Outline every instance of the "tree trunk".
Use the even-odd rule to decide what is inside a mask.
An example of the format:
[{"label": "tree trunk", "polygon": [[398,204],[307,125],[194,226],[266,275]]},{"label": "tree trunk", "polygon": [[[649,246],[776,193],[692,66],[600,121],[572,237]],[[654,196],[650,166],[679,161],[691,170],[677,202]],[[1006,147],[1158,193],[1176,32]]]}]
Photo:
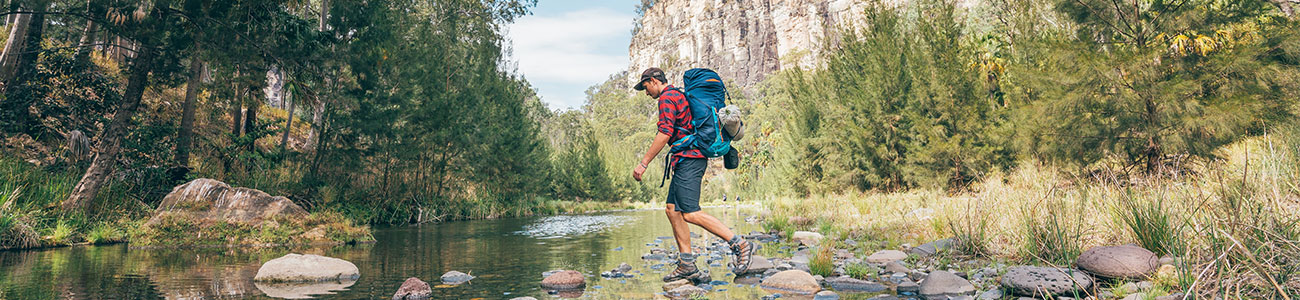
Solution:
[{"label": "tree trunk", "polygon": [[286,124],[283,134],[281,142],[281,152],[287,151],[287,146],[289,141],[289,137],[292,129],[296,104],[295,106],[290,97],[295,95],[292,95],[285,91],[281,96],[288,110]]},{"label": "tree trunk", "polygon": [[97,154],[81,180],[77,184],[70,196],[61,204],[64,210],[76,210],[81,209],[93,199],[113,171],[117,156],[120,151],[121,140],[127,133],[127,128],[141,101],[142,95],[148,85],[148,76],[152,68],[155,51],[148,42],[142,42],[136,59],[132,65],[129,79],[123,98],[108,127],[103,133],[97,146]]},{"label": "tree trunk", "polygon": [[182,105],[182,117],[177,142],[175,157],[175,161],[178,166],[188,168],[189,154],[192,142],[192,136],[196,96],[199,91],[198,87],[203,67],[202,61],[196,56],[191,59],[190,76],[187,81],[185,99]]},{"label": "tree trunk", "polygon": [[[248,104],[248,108],[246,110],[244,118],[244,134],[246,135],[257,129],[257,122],[257,115],[259,107],[262,105],[261,101],[252,101]],[[255,140],[250,142],[247,149],[251,151],[255,149]]]},{"label": "tree trunk", "polygon": [[[332,85],[329,78],[326,78],[324,86],[325,90],[319,93],[316,93],[315,100],[313,107],[312,123],[306,141],[306,148],[311,149],[316,148],[315,146],[319,139],[318,135],[322,129],[322,120],[325,109],[325,102],[324,95],[328,94]],[[329,12],[329,0],[322,0],[321,3],[320,13],[318,17],[318,31],[325,31]]]},{"label": "tree trunk", "polygon": [[31,18],[23,41],[24,45],[21,52],[17,52],[12,79],[6,82],[4,90],[6,101],[0,104],[0,109],[6,112],[11,119],[9,123],[13,131],[32,133],[36,123],[29,110],[38,95],[14,93],[15,88],[33,80],[36,72],[36,66],[41,50],[45,17],[44,12],[48,3],[42,2],[35,4]]},{"label": "tree trunk", "polygon": [[27,30],[30,24],[31,14],[14,14],[8,38],[5,44],[3,52],[0,56],[0,82],[8,83],[13,79],[16,68],[18,55],[23,52],[23,49],[26,45],[25,41]]},{"label": "tree trunk", "polygon": [[87,62],[89,59],[89,55],[92,49],[95,38],[94,37],[94,32],[96,31],[97,23],[88,20],[83,33],[79,42],[78,47],[75,53],[75,59],[80,62]]},{"label": "tree trunk", "polygon": [[241,96],[238,84],[234,84],[232,88],[234,89],[231,101],[230,113],[232,120],[231,134],[235,137],[241,136],[242,116],[243,114]]}]

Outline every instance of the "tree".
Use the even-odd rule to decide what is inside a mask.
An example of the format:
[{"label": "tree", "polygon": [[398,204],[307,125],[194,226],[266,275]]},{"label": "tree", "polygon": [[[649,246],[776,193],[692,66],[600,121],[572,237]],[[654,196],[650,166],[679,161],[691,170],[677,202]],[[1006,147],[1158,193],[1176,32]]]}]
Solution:
[{"label": "tree", "polygon": [[1295,85],[1286,81],[1296,75],[1296,62],[1277,55],[1283,41],[1297,37],[1286,20],[1262,17],[1270,7],[1259,1],[1210,2],[1198,0],[1134,0],[1118,5],[1109,1],[1069,0],[1057,3],[1057,12],[1079,25],[1072,30],[1057,29],[1060,35],[1024,35],[1018,42],[1023,48],[1038,47],[1048,50],[1014,65],[1007,73],[1020,73],[1013,97],[1025,104],[1018,123],[1029,125],[1023,138],[1028,150],[1051,159],[1086,167],[1115,155],[1150,174],[1168,167],[1178,168],[1183,158],[1213,158],[1215,148],[1237,140],[1267,123],[1293,117],[1286,99],[1295,95]]}]

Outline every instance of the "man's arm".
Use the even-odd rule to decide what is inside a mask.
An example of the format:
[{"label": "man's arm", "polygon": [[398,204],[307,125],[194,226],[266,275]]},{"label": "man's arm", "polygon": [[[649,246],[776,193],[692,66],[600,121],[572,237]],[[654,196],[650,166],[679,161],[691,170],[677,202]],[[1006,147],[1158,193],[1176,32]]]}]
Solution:
[{"label": "man's arm", "polygon": [[634,170],[633,176],[637,181],[641,181],[641,176],[646,170],[648,166],[665,146],[670,138],[668,134],[659,132],[651,143],[648,150],[638,165]]}]

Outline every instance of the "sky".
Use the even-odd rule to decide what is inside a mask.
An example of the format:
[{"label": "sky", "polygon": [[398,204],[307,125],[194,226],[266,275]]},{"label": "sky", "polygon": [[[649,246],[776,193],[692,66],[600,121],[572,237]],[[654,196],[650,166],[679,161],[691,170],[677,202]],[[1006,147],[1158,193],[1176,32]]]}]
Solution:
[{"label": "sky", "polygon": [[507,58],[517,64],[518,71],[533,85],[549,108],[553,110],[578,109],[585,103],[585,89],[605,81],[611,74],[625,70],[628,65],[628,47],[630,43],[636,0],[588,0],[584,1],[564,0],[539,0],[531,15],[520,18],[508,27],[507,35],[511,42],[512,51]]}]

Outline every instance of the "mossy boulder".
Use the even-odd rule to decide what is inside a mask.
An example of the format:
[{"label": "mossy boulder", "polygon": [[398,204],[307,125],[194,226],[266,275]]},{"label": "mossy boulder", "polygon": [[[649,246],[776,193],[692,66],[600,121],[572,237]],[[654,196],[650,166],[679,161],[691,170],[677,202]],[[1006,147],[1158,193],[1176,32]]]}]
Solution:
[{"label": "mossy boulder", "polygon": [[138,245],[231,245],[331,243],[373,241],[368,228],[355,225],[349,220],[335,213],[325,212],[309,213],[284,196],[272,196],[259,190],[244,188],[235,188],[214,179],[198,179],[176,187],[164,199],[148,222],[132,235],[131,242]]}]

